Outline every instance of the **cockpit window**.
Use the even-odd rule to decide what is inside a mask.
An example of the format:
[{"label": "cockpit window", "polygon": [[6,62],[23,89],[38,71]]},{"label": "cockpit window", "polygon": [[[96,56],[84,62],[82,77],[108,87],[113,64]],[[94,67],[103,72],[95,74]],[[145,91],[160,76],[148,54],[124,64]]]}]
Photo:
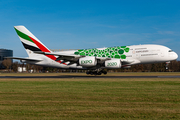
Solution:
[{"label": "cockpit window", "polygon": [[169,50],[168,52],[173,52],[173,50]]}]

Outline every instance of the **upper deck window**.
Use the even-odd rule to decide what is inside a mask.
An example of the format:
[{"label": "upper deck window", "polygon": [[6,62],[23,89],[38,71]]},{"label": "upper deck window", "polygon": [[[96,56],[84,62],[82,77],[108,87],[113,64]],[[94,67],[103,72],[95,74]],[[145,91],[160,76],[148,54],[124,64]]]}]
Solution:
[{"label": "upper deck window", "polygon": [[135,48],[135,50],[148,49],[146,48]]},{"label": "upper deck window", "polygon": [[173,50],[169,50],[168,52],[173,52]]}]

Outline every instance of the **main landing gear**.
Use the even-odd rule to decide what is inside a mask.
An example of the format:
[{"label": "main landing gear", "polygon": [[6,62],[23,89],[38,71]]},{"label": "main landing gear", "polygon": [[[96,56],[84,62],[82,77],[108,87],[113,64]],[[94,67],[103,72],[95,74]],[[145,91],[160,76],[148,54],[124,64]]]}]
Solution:
[{"label": "main landing gear", "polygon": [[87,74],[94,75],[101,75],[103,72],[103,74],[107,74],[107,71],[101,70],[100,71],[96,70],[94,71],[87,71],[86,74],[89,75]]}]

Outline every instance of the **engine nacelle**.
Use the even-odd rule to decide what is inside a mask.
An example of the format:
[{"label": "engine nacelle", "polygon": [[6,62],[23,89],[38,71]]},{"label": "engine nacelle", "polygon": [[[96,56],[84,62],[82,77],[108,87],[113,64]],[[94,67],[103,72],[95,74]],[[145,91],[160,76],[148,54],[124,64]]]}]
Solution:
[{"label": "engine nacelle", "polygon": [[113,60],[109,60],[105,61],[105,67],[108,68],[121,68],[121,61],[119,59],[115,60],[117,59]]},{"label": "engine nacelle", "polygon": [[97,61],[95,57],[92,57],[89,56],[81,58],[79,60],[79,65],[86,67],[96,66],[97,65]]}]

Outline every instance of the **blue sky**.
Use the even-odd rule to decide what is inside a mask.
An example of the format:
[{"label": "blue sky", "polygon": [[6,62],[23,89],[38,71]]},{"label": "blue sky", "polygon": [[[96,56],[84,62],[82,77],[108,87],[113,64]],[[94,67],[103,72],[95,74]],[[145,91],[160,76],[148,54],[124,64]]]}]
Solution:
[{"label": "blue sky", "polygon": [[78,49],[102,47],[108,47],[128,45],[149,44],[160,44],[168,47],[172,49],[180,55],[180,51],[179,47],[180,43],[180,0],[85,0],[50,0],[52,1],[44,0],[0,0],[0,31],[1,39],[0,48],[12,49],[14,52],[14,56],[26,57],[27,55],[13,27],[17,25],[24,25],[42,42],[50,49]]}]

